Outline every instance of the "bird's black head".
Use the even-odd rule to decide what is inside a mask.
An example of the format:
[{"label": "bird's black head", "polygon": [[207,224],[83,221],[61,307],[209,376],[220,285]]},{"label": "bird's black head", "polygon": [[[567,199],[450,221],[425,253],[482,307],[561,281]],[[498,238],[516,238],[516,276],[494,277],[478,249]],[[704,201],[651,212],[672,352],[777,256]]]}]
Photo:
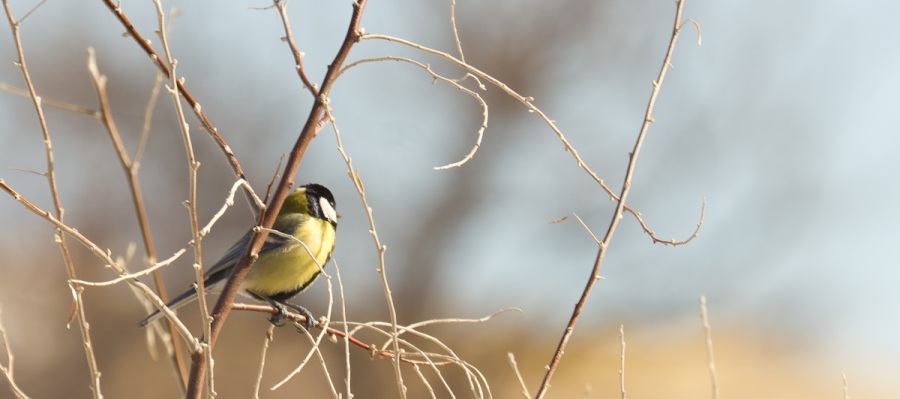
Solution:
[{"label": "bird's black head", "polygon": [[305,190],[307,201],[307,207],[309,214],[315,217],[327,220],[336,228],[337,224],[337,220],[336,203],[333,195],[329,189],[319,184],[313,183],[302,185],[300,189]]}]

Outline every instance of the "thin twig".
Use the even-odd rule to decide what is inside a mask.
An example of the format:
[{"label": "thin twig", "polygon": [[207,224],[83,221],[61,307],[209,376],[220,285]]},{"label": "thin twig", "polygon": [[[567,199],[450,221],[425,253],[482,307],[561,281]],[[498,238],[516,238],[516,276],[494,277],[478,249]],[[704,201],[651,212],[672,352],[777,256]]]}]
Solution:
[{"label": "thin twig", "polygon": [[303,53],[299,51],[294,39],[286,11],[287,5],[286,1],[278,0],[273,0],[273,6],[281,18],[285,33],[285,39],[289,46],[295,62],[295,68],[303,84],[304,88],[309,90],[313,97],[318,96],[318,90],[316,87],[310,80],[306,74],[302,64]]},{"label": "thin twig", "polygon": [[327,381],[332,392],[332,396],[336,398],[338,397],[336,389],[328,371],[327,367],[321,354],[320,347],[321,342],[326,334],[326,330],[324,329],[319,333],[317,337],[313,337],[309,331],[305,329],[299,329],[309,341],[311,345],[311,349],[300,362],[297,367],[281,380],[270,388],[270,390],[275,390],[280,388],[296,375],[304,368],[311,358],[315,355],[323,369]]},{"label": "thin twig", "polygon": [[[419,378],[419,379],[423,384],[428,392],[430,397],[433,399],[437,399],[437,396],[431,384],[426,377],[422,371],[421,367],[418,365],[413,365],[413,369],[416,374]],[[452,391],[451,394],[452,396]]]},{"label": "thin twig", "polygon": [[6,357],[6,364],[0,363],[0,371],[4,376],[8,383],[11,391],[18,399],[30,399],[20,388],[15,381],[14,374],[14,356],[10,346],[6,329],[2,322],[2,317],[0,317],[0,341],[5,349]]},{"label": "thin twig", "polygon": [[[435,337],[425,334],[416,328],[430,324],[451,322],[456,323],[477,323],[487,321],[497,315],[514,309],[503,309],[493,314],[480,319],[455,319],[429,320],[406,326],[396,326],[399,331],[396,338],[392,332],[384,331],[377,328],[393,329],[392,324],[381,322],[373,322],[362,324],[350,332],[354,333],[361,328],[376,328],[374,331],[385,336],[390,340],[382,344],[382,350],[393,343],[395,339],[404,349],[397,354],[405,361],[418,355],[436,372],[448,391],[452,391],[449,385],[442,377],[438,366],[444,365],[434,360],[442,357],[448,362],[462,367],[465,371],[471,387],[478,390],[477,397],[482,397],[485,393],[489,394],[489,388],[486,380],[480,371],[465,362],[448,346]],[[437,346],[449,355],[443,355],[425,352],[411,344],[410,341],[399,337],[405,333],[423,339]],[[408,353],[405,349],[413,349],[413,353]]]},{"label": "thin twig", "polygon": [[[364,329],[375,332],[389,339],[389,343],[394,337],[391,324],[383,322],[355,323],[349,322],[331,322],[345,325],[341,328],[323,325],[316,320],[314,327],[323,329],[328,335],[342,338],[349,344],[359,347],[373,357],[377,356],[388,359],[393,359],[413,366],[426,365],[440,375],[440,371],[438,367],[450,364],[457,365],[464,369],[472,387],[478,393],[475,397],[490,397],[489,389],[486,378],[477,369],[461,360],[452,350],[436,338],[416,330],[410,326],[397,326],[400,334],[407,333],[423,339],[438,346],[449,354],[427,353],[417,348],[408,341],[401,339],[396,340],[405,348],[413,351],[396,352],[379,349],[379,345],[373,344],[367,344],[354,336],[359,330]],[[232,309],[275,314],[279,312],[271,306],[235,303]],[[454,319],[438,320],[434,322],[483,322],[489,320],[493,317],[508,310],[506,309],[480,319]],[[306,322],[306,317],[289,311],[285,317],[292,322],[302,324]],[[450,391],[449,383],[441,378],[446,390]],[[430,320],[418,324],[423,325],[432,324]],[[347,331],[350,326],[354,326],[352,330]]]},{"label": "thin twig", "polygon": [[[156,262],[156,254],[140,184],[138,177],[138,163],[131,160],[124,146],[113,118],[111,108],[106,89],[107,76],[101,74],[97,65],[95,51],[91,46],[88,50],[88,59],[87,66],[97,93],[100,110],[100,120],[110,137],[129,185],[130,191],[143,241],[147,262],[152,265]],[[183,390],[186,385],[186,370],[180,341],[173,339],[171,343],[173,347],[171,358]],[[153,271],[152,275],[158,294],[163,302],[168,302],[168,297],[160,272]],[[167,321],[167,326],[171,337],[176,336],[175,326],[171,321]],[[142,135],[141,143],[136,153],[140,155],[146,135]]]},{"label": "thin twig", "polygon": [[[150,45],[150,41],[144,38],[132,24],[120,7],[118,3],[113,0],[101,0],[125,28],[127,33],[148,56],[155,66],[167,77],[173,80],[177,89],[201,123],[207,132],[216,143],[227,159],[236,177],[240,179],[247,179],[233,151],[224,139],[219,135],[217,130],[212,124],[202,109],[201,105],[193,97],[184,85],[184,81],[172,79],[169,67]],[[254,207],[254,203],[247,192],[245,192],[246,199],[254,213],[258,215],[260,210]]]},{"label": "thin twig", "polygon": [[[374,356],[378,356],[391,359],[396,357],[394,353],[386,351],[378,351],[377,345],[367,344],[342,330],[331,327],[327,327],[315,320],[313,327],[320,328],[324,328],[328,334],[347,339],[352,344],[368,352]],[[267,305],[260,305],[240,303],[233,303],[233,310],[258,312],[262,313],[277,314],[279,311]],[[306,317],[297,313],[289,312],[286,315],[286,319],[296,323],[303,324],[307,322]],[[404,358],[400,361],[412,364],[417,362],[412,360]],[[355,323],[348,322],[347,325],[351,325]]]},{"label": "thin twig", "polygon": [[712,399],[719,399],[719,389],[717,379],[713,347],[713,342],[710,324],[708,320],[707,305],[705,296],[700,296],[700,302],[701,318],[704,331],[706,344],[708,363],[712,388]]},{"label": "thin twig", "polygon": [[539,399],[545,396],[550,386],[550,382],[561,360],[568,342],[572,335],[579,316],[585,305],[594,285],[600,278],[599,272],[604,257],[621,218],[630,189],[633,175],[640,150],[650,125],[653,121],[652,113],[656,99],[669,67],[671,63],[671,59],[679,32],[683,4],[683,0],[678,0],[673,29],[668,48],[657,79],[653,82],[652,89],[645,114],[644,119],[632,150],[615,211],[604,238],[600,246],[590,275],[580,298],[561,337],[556,350],[546,369],[545,375],[534,398]]},{"label": "thin twig", "polygon": [[[396,338],[399,334],[397,328],[397,319],[396,310],[388,281],[386,266],[384,255],[386,248],[380,241],[377,231],[372,213],[372,209],[368,204],[363,184],[358,169],[355,169],[350,158],[344,150],[341,139],[339,130],[337,126],[329,104],[326,103],[325,111],[326,117],[330,120],[334,132],[338,150],[348,168],[348,175],[353,183],[367,216],[369,224],[369,232],[372,237],[378,257],[378,266],[377,271],[380,277],[389,313],[393,333]],[[395,378],[401,397],[406,398],[406,388],[404,385],[399,362],[393,362]],[[395,339],[393,349],[395,353],[400,353],[399,343]]]},{"label": "thin twig", "polygon": [[[492,85],[502,90],[508,95],[521,103],[531,112],[539,116],[557,136],[563,144],[566,151],[572,154],[578,167],[585,171],[606,193],[612,201],[619,201],[618,195],[585,163],[560,129],[556,126],[556,122],[548,117],[541,109],[534,105],[534,98],[521,95],[505,84],[484,72],[447,53],[399,38],[386,35],[374,34],[361,35],[360,40],[377,39],[398,43],[439,57],[448,61],[465,70],[477,78],[483,79]],[[638,220],[645,232],[652,238],[653,242],[676,246],[685,244],[695,237],[696,233],[687,239],[680,241],[661,239],[647,226],[639,212],[625,204],[623,209],[630,213]]]},{"label": "thin twig", "polygon": [[[127,271],[112,258],[108,250],[104,250],[75,229],[63,223],[51,214],[37,206],[0,179],[0,189],[6,192],[15,200],[21,204],[29,211],[49,222],[63,233],[70,236],[87,249],[96,257],[102,261],[119,276],[127,274]],[[198,351],[200,348],[195,348],[199,343],[185,326],[178,321],[174,314],[169,310],[152,289],[138,280],[132,279],[123,280],[139,291],[168,317],[175,320],[178,332],[189,345],[191,351]],[[71,279],[70,285],[76,285],[79,280]]]},{"label": "thin twig", "polygon": [[459,56],[460,61],[464,63],[466,62],[464,56],[461,43],[458,32],[456,20],[456,0],[450,0],[450,21],[453,35]]},{"label": "thin twig", "polygon": [[625,376],[625,360],[626,346],[624,329],[624,325],[620,323],[620,345],[621,349],[620,360],[620,368],[619,372],[620,380],[620,387],[621,399],[626,399]]},{"label": "thin twig", "polygon": [[[341,320],[344,325],[343,333],[347,334],[349,330],[346,305],[346,297],[344,293],[344,286],[343,286],[341,273],[336,259],[332,258],[338,283],[339,291],[339,295],[341,302]],[[345,376],[344,381],[346,389],[347,398],[349,399],[353,398],[351,386],[351,373],[350,350],[350,341],[346,338],[343,340],[344,344],[344,354]]]},{"label": "thin twig", "polygon": [[133,168],[136,173],[140,166],[140,162],[144,153],[148,141],[151,128],[152,117],[157,99],[158,99],[160,88],[165,77],[161,72],[157,71],[154,83],[151,90],[150,96],[145,107],[145,115],[139,140],[134,155],[133,162]]},{"label": "thin twig", "polygon": [[847,377],[845,373],[841,373],[842,378],[842,382],[843,398],[846,399],[850,399],[849,392],[848,381]]},{"label": "thin twig", "polygon": [[[368,205],[365,193],[365,189],[358,171],[354,168],[351,160],[344,150],[330,105],[326,103],[326,119],[330,120],[334,129],[339,151],[348,168],[348,174],[353,182],[367,215],[370,225],[370,233],[373,237],[379,256],[379,265],[378,272],[381,277],[391,320],[392,339],[385,344],[392,344],[394,353],[402,353],[399,347],[400,343],[399,336],[404,331],[415,331],[414,328],[436,321],[423,322],[416,326],[409,326],[400,331],[396,321],[396,311],[393,306],[393,298],[388,284],[385,270],[384,253],[385,247],[381,243],[376,230],[371,209]],[[395,374],[399,390],[404,397],[406,390],[399,367],[399,362],[394,362]],[[471,373],[467,373],[470,379],[470,386],[477,386],[481,390],[481,383],[474,384]],[[438,341],[436,343],[452,354],[450,349]],[[432,363],[432,367],[440,377],[440,371]],[[448,383],[441,377],[442,383],[450,390]],[[454,358],[459,359],[454,353]],[[453,321],[461,321],[457,319]]]},{"label": "thin twig", "polygon": [[113,279],[102,281],[90,281],[78,279],[73,279],[69,280],[69,284],[81,285],[95,287],[101,287],[110,286],[141,277],[152,274],[160,269],[173,263],[185,253],[190,244],[173,253],[173,255],[166,259],[155,263],[144,269],[137,272],[120,275]]},{"label": "thin twig", "polygon": [[414,323],[411,324],[405,327],[401,334],[405,331],[412,331],[420,329],[422,327],[440,324],[450,324],[473,323],[483,323],[488,321],[501,314],[512,312],[516,312],[520,313],[523,311],[519,308],[502,308],[495,312],[484,317],[475,319],[457,318],[435,319],[426,320]]},{"label": "thin twig", "polygon": [[[396,356],[402,360],[409,360],[418,356],[423,360],[417,364],[427,364],[438,376],[448,392],[452,392],[448,382],[442,376],[439,367],[446,364],[451,364],[459,366],[464,370],[475,397],[483,397],[489,394],[490,390],[486,378],[479,370],[461,359],[445,344],[438,339],[408,326],[397,326],[398,329],[415,337],[421,338],[447,352],[447,355],[426,352],[414,345],[408,339],[396,338],[398,344],[402,345],[403,349]],[[383,344],[382,348],[392,344],[394,337],[393,331],[386,331],[393,328],[392,324],[381,322],[371,322],[360,325],[352,331],[355,331],[363,327],[371,328],[384,326],[385,330],[376,328],[372,330],[392,340]],[[413,351],[408,353],[407,348]]]},{"label": "thin twig", "polygon": [[519,369],[513,353],[508,351],[508,361],[511,367],[516,375],[521,391],[522,396],[525,398],[530,398],[531,396],[526,385],[523,377]]},{"label": "thin twig", "polygon": [[[157,262],[140,271],[132,273],[122,274],[113,279],[104,281],[96,282],[81,280],[72,280],[71,283],[100,287],[113,285],[129,279],[134,279],[148,275],[161,268],[169,265],[179,258],[189,247],[193,245],[193,240],[189,240],[187,244],[165,260]],[[219,211],[211,217],[210,221],[201,229],[201,236],[207,236],[214,225],[224,214],[227,209],[234,205],[234,197],[238,188],[242,187],[248,190],[257,203],[262,204],[261,200],[257,196],[245,181],[239,180],[233,184],[225,201]]]},{"label": "thin twig", "polygon": [[[29,72],[25,58],[19,31],[20,22],[16,21],[9,7],[8,0],[3,0],[4,9],[11,29],[18,60],[16,64],[21,72],[40,125],[45,150],[47,167],[46,176],[56,217],[55,218],[62,224],[64,213],[57,186],[52,147],[48,126],[44,115],[41,98],[37,93]],[[100,381],[101,374],[95,357],[90,331],[90,327],[86,320],[86,314],[81,296],[83,288],[79,286],[73,286],[74,294],[73,308],[69,318],[69,322],[76,317],[81,335],[85,355],[91,379],[90,385],[94,398],[99,399],[103,397],[101,390]],[[55,241],[59,247],[65,263],[68,277],[73,280],[77,275],[74,263],[64,234],[57,228],[55,235]]]},{"label": "thin twig", "polygon": [[[468,154],[464,156],[461,160],[446,165],[434,167],[433,170],[444,170],[456,167],[460,167],[472,159],[482,143],[484,132],[488,125],[488,106],[486,102],[478,93],[465,87],[460,84],[460,80],[449,79],[434,72],[430,66],[408,58],[393,56],[384,56],[386,57],[369,58],[356,61],[350,64],[341,70],[341,74],[352,68],[365,63],[385,61],[397,61],[409,63],[424,70],[432,77],[433,81],[439,80],[456,88],[460,91],[472,97],[478,102],[482,109],[482,123],[477,132],[477,138],[475,144]],[[481,82],[476,79],[478,85]]]},{"label": "thin twig", "polygon": [[[357,43],[361,34],[359,26],[367,0],[358,0],[352,4],[353,10],[344,39],[336,55],[328,67],[319,92],[300,134],[289,155],[284,171],[268,207],[259,217],[260,227],[271,228],[287,196],[300,163],[310,142],[316,133],[325,110],[325,105],[338,73],[354,44]],[[210,347],[214,346],[223,324],[226,319],[238,290],[248,272],[253,260],[259,252],[268,233],[261,230],[252,237],[245,253],[236,264],[212,312],[213,319],[208,340]],[[201,392],[199,382],[206,373],[207,361],[201,358],[195,358],[191,369],[187,399],[199,399]]]},{"label": "thin twig", "polygon": [[597,245],[602,245],[602,243],[596,236],[583,220],[575,213],[571,214],[573,215],[592,238]]},{"label": "thin twig", "polygon": [[[318,357],[327,377],[329,373],[319,350],[319,347],[322,340],[327,334],[328,321],[331,317],[333,308],[333,286],[331,282],[331,276],[324,271],[324,265],[318,261],[306,243],[294,236],[286,234],[276,230],[271,229],[267,229],[269,233],[294,242],[302,246],[310,258],[314,260],[322,276],[327,282],[329,301],[328,308],[324,322],[313,321],[322,327],[322,331],[314,338],[311,337],[310,332],[303,328],[302,330],[311,340],[313,344],[311,350],[295,369],[279,382],[270,389],[274,390],[279,388],[286,383],[300,372],[314,353]],[[338,396],[330,377],[328,379],[335,396]],[[258,227],[254,229],[262,229]]]},{"label": "thin twig", "polygon": [[[159,37],[165,58],[157,62],[168,67],[167,77],[173,86],[167,86],[167,90],[172,99],[184,146],[188,176],[188,199],[185,203],[188,213],[191,229],[192,244],[194,259],[193,266],[197,283],[197,292],[205,292],[203,271],[202,250],[202,240],[197,211],[197,174],[200,164],[196,159],[190,134],[190,128],[186,120],[181,100],[182,94],[176,87],[183,82],[178,78],[176,70],[177,62],[170,51],[165,19],[166,15],[163,10],[160,0],[154,0],[153,3],[156,9],[158,27],[155,31]],[[205,295],[198,295],[201,320],[204,328],[204,337],[210,337],[210,329],[208,319],[207,305]],[[195,364],[198,358],[205,357],[207,363],[212,367],[212,353],[208,349],[200,353],[190,353]],[[207,375],[206,382],[209,394],[214,396],[214,374],[211,370]],[[193,382],[189,380],[188,385]]]},{"label": "thin twig", "polygon": [[[42,98],[42,104],[55,108],[68,111],[75,113],[87,115],[96,118],[100,118],[100,111],[73,104],[68,103],[61,101],[48,98]],[[11,93],[25,97],[31,97],[28,91],[8,84],[0,81],[0,89]]]},{"label": "thin twig", "polygon": [[270,345],[274,340],[274,330],[275,326],[274,324],[270,324],[267,330],[260,356],[259,369],[257,374],[257,378],[253,385],[254,391],[254,399],[260,399],[259,392],[268,349]]}]

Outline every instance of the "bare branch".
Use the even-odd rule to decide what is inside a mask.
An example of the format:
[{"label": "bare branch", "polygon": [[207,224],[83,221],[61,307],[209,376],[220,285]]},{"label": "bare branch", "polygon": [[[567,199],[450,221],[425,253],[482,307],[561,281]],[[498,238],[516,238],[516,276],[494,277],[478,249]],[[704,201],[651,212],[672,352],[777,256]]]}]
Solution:
[{"label": "bare branch", "polygon": [[[100,120],[107,132],[113,144],[129,185],[135,212],[141,232],[148,263],[152,264],[156,262],[156,256],[145,205],[138,177],[138,168],[136,163],[131,160],[124,146],[113,118],[112,112],[106,90],[107,77],[101,74],[97,65],[95,52],[93,48],[89,48],[87,65],[97,94],[100,107]],[[172,362],[175,366],[182,386],[186,386],[186,370],[180,344],[177,340],[173,340]],[[168,302],[168,296],[161,275],[154,271],[152,275],[158,294],[163,302]],[[170,336],[176,336],[175,325],[167,321]],[[139,155],[147,135],[142,135],[138,153]]]},{"label": "bare branch", "polygon": [[[112,0],[101,0],[125,28],[127,33],[148,56],[157,68],[167,77],[173,80],[178,91],[188,104],[207,132],[216,143],[227,159],[236,177],[240,179],[247,179],[235,155],[224,139],[219,135],[217,130],[203,112],[201,105],[197,102],[186,88],[181,80],[177,80],[172,77],[169,67],[153,49],[148,41],[135,28],[119,6]],[[253,207],[253,202],[249,197],[249,193],[245,192],[249,204]],[[253,208],[255,214],[259,214],[259,209]]]},{"label": "bare branch", "polygon": [[[288,158],[283,176],[279,182],[268,208],[259,216],[260,227],[271,228],[287,196],[300,162],[310,142],[317,132],[327,102],[328,96],[337,76],[353,45],[360,39],[360,23],[366,0],[357,0],[353,5],[353,10],[344,40],[334,59],[329,65],[318,95],[298,138]],[[227,281],[212,313],[213,319],[207,338],[210,346],[214,345],[223,324],[230,310],[239,287],[248,272],[253,260],[259,252],[268,233],[261,230],[252,237],[246,252],[236,264],[228,281]],[[202,395],[199,383],[205,373],[208,361],[200,357],[195,357],[192,364],[189,388],[186,398],[197,399]]]},{"label": "bare branch", "polygon": [[528,390],[521,373],[516,362],[515,357],[513,353],[509,352],[508,354],[508,361],[510,365],[517,377],[520,387],[522,396],[525,398],[530,398],[531,396]]},{"label": "bare branch", "polygon": [[710,374],[710,378],[712,387],[712,399],[719,399],[719,391],[714,357],[712,336],[711,329],[708,319],[706,296],[700,296],[700,307],[702,324],[706,338],[706,345],[708,361],[708,366]]},{"label": "bare branch", "polygon": [[286,1],[278,0],[273,0],[273,6],[281,18],[285,33],[285,39],[288,43],[295,62],[295,68],[303,84],[304,88],[309,90],[313,97],[318,97],[318,90],[308,77],[303,67],[302,62],[303,53],[299,51],[292,34],[286,10],[287,6]]},{"label": "bare branch", "polygon": [[[433,80],[439,80],[452,86],[474,98],[478,102],[482,109],[482,123],[477,132],[477,138],[474,146],[467,155],[460,160],[447,165],[434,167],[433,170],[443,170],[461,166],[468,162],[475,154],[479,148],[482,142],[484,132],[488,124],[488,105],[478,93],[463,86],[459,82],[463,79],[457,80],[447,78],[436,73],[427,65],[411,59],[403,57],[391,56],[369,58],[353,62],[341,70],[341,74],[353,67],[366,63],[384,61],[396,61],[405,62],[416,66],[424,70],[431,75]],[[482,84],[473,76],[478,84]]]},{"label": "bare branch", "polygon": [[[393,333],[395,337],[399,335],[397,328],[397,321],[396,310],[387,277],[384,255],[386,248],[380,241],[377,231],[372,213],[372,209],[368,204],[363,184],[358,169],[355,169],[350,158],[344,150],[337,126],[329,104],[326,103],[325,114],[330,121],[334,131],[337,144],[337,148],[348,168],[348,175],[353,183],[367,216],[369,224],[369,232],[372,237],[375,246],[379,264],[377,271],[381,279],[382,286],[388,309]],[[399,366],[399,362],[393,362],[395,376],[401,396],[405,398],[406,389],[403,383],[402,376]],[[394,353],[400,353],[399,345],[395,340],[394,345]]]},{"label": "bare branch", "polygon": [[465,63],[465,59],[461,43],[458,32],[456,20],[456,0],[450,0],[450,21],[453,35],[454,39],[459,55],[460,60]]},{"label": "bare branch", "polygon": [[[539,116],[557,136],[563,144],[565,151],[571,153],[576,161],[578,167],[584,170],[606,193],[612,201],[619,201],[619,197],[582,159],[574,147],[569,142],[561,130],[556,126],[556,122],[548,117],[543,111],[533,104],[534,98],[521,95],[499,80],[478,69],[471,65],[444,52],[399,38],[385,35],[373,34],[362,35],[360,40],[373,39],[379,39],[402,44],[429,54],[437,56],[452,63],[465,70],[477,79],[483,79],[492,85],[502,90],[508,95],[521,103],[531,112]],[[639,213],[625,203],[624,209],[636,217],[647,234],[656,242],[675,246],[688,242],[690,238],[683,241],[666,240],[660,239],[647,227]]]},{"label": "bare branch", "polygon": [[[52,224],[63,233],[70,236],[85,247],[96,257],[102,261],[117,274],[122,275],[128,273],[108,253],[75,229],[63,223],[51,214],[40,208],[13,189],[0,178],[0,190],[6,191],[12,198],[21,204],[29,211],[33,213]],[[177,320],[174,314],[169,310],[152,289],[138,280],[128,279],[124,281],[139,291],[168,317]],[[196,351],[193,347],[199,345],[184,325],[176,321],[179,334],[191,345],[192,349]]]},{"label": "bare branch", "polygon": [[29,398],[16,383],[14,377],[14,356],[8,340],[8,335],[2,321],[2,317],[0,317],[0,341],[2,343],[6,353],[6,364],[0,363],[0,373],[2,373],[9,384],[11,392],[19,399],[29,399]]},{"label": "bare branch", "polygon": [[[100,111],[61,101],[47,98],[42,98],[42,104],[55,108],[75,113],[82,114],[96,118],[100,118]],[[0,82],[0,89],[11,93],[25,97],[30,97],[29,91],[13,86],[3,82]]]},{"label": "bare branch", "polygon": [[841,373],[842,378],[842,382],[843,398],[846,399],[850,399],[849,392],[848,382],[847,377],[845,373]]},{"label": "bare branch", "polygon": [[620,345],[621,349],[620,360],[620,368],[619,372],[620,378],[620,387],[621,399],[626,399],[625,376],[625,356],[626,344],[624,336],[624,325],[620,323]]},{"label": "bare branch", "polygon": [[266,357],[268,350],[269,346],[274,340],[274,330],[275,326],[274,324],[270,324],[267,330],[260,355],[259,369],[256,380],[254,383],[254,399],[260,399],[259,392],[264,368],[266,361]]},{"label": "bare branch", "polygon": [[653,82],[652,89],[646,110],[644,119],[634,145],[626,171],[622,187],[618,198],[617,205],[604,238],[600,246],[590,275],[580,298],[561,337],[555,353],[547,366],[547,370],[535,398],[539,399],[545,396],[549,388],[551,380],[560,362],[578,319],[595,284],[600,278],[599,272],[604,257],[624,211],[627,197],[630,190],[632,178],[640,150],[651,122],[653,121],[652,114],[656,99],[669,66],[679,32],[683,4],[683,0],[678,0],[673,29],[668,48],[657,79]]},{"label": "bare branch", "polygon": [[[48,183],[56,217],[62,225],[64,213],[58,191],[53,158],[52,144],[47,123],[44,115],[41,98],[37,93],[28,69],[19,32],[20,24],[13,16],[8,4],[8,0],[3,0],[3,5],[12,34],[18,58],[17,65],[20,69],[40,125],[44,144],[47,166],[46,178]],[[75,295],[69,322],[77,318],[77,323],[81,334],[86,360],[91,377],[91,389],[94,397],[98,399],[102,398],[100,383],[100,374],[93,348],[89,325],[86,321],[86,316],[81,297],[82,287],[73,287]],[[75,266],[65,236],[58,228],[55,234],[55,241],[58,245],[66,265],[66,271],[70,279],[77,277]],[[44,3],[40,2],[32,11]],[[0,184],[8,188],[1,180]]]}]

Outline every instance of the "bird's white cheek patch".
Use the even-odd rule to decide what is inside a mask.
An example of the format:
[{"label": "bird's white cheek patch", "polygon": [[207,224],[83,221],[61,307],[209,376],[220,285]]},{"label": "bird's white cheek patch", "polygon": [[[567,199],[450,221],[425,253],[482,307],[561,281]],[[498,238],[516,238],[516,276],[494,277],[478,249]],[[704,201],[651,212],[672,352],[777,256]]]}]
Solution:
[{"label": "bird's white cheek patch", "polygon": [[337,220],[337,215],[336,211],[326,198],[320,198],[319,200],[321,209],[326,219],[333,222]]}]

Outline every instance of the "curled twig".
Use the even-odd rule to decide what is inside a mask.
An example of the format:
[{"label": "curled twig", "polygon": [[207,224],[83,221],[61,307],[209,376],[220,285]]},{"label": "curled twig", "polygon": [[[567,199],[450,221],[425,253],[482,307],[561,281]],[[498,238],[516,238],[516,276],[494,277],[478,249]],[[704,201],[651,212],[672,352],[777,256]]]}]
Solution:
[{"label": "curled twig", "polygon": [[[565,151],[571,153],[576,162],[577,166],[586,172],[604,191],[612,201],[619,202],[619,197],[582,159],[575,148],[569,142],[564,134],[557,126],[555,121],[551,119],[540,109],[534,105],[534,98],[523,96],[499,80],[467,63],[463,59],[458,59],[447,53],[434,49],[403,39],[386,35],[374,34],[361,35],[360,40],[379,39],[404,45],[441,58],[466,71],[478,80],[480,87],[482,79],[503,91],[508,95],[521,103],[532,113],[538,115],[557,136],[564,146]],[[682,242],[660,239],[655,234],[644,222],[639,212],[625,204],[623,209],[636,217],[646,233],[656,242],[672,245],[680,245]],[[687,239],[684,243],[691,240]]]},{"label": "curled twig", "polygon": [[456,88],[460,91],[476,99],[481,107],[483,116],[482,123],[477,132],[477,138],[475,144],[468,154],[464,156],[461,160],[446,165],[434,167],[434,170],[443,170],[461,166],[468,162],[475,154],[480,147],[483,138],[484,132],[488,124],[488,105],[478,93],[461,85],[460,82],[471,76],[476,82],[480,89],[484,90],[484,87],[475,75],[468,74],[461,79],[449,79],[434,72],[430,66],[408,58],[393,56],[386,56],[384,57],[370,58],[356,61],[348,65],[341,70],[341,74],[353,67],[366,63],[384,61],[392,61],[405,62],[418,67],[426,71],[431,76],[434,81],[441,81],[450,85]]}]

